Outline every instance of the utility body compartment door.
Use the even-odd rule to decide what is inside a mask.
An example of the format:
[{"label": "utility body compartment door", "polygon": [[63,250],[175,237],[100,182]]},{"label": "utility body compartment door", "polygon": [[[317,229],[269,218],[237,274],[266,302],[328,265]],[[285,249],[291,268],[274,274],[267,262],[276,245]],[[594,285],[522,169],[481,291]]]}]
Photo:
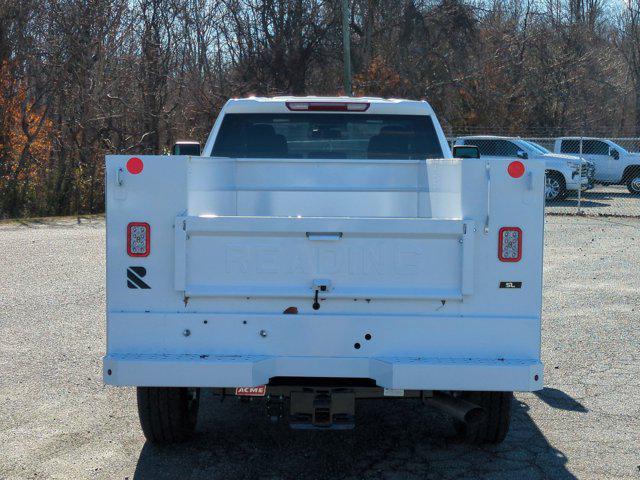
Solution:
[{"label": "utility body compartment door", "polygon": [[433,219],[249,217],[209,217],[177,216],[176,224],[175,288],[187,297],[285,298],[310,297],[319,289],[323,298],[376,299],[460,299],[473,293],[473,234],[472,221]]}]

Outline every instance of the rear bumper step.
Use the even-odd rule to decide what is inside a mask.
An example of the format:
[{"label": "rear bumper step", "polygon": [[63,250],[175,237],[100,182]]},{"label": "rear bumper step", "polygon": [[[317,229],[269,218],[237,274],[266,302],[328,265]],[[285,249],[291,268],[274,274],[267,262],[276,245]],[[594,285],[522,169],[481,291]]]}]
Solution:
[{"label": "rear bumper step", "polygon": [[272,377],[322,377],[345,378],[371,378],[381,387],[395,389],[434,390],[519,391],[535,391],[543,388],[543,364],[536,360],[512,360],[400,357],[379,357],[375,358],[357,357],[277,357],[253,355],[245,355],[151,354],[110,354],[103,358],[104,382],[111,385],[132,386],[179,386],[216,387],[256,386],[267,384]]}]

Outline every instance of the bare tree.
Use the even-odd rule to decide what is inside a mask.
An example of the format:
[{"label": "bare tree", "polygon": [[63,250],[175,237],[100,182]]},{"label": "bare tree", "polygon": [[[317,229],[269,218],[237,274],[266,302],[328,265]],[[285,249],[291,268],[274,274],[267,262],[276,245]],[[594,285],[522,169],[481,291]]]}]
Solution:
[{"label": "bare tree", "polygon": [[[103,157],[105,153],[163,153],[180,137],[204,139],[216,115],[228,97],[252,94],[338,94],[342,87],[341,0],[0,0],[0,216],[97,212],[103,210]],[[550,134],[581,131],[598,124],[640,132],[640,0],[626,0],[621,16],[612,15],[604,0],[350,0],[354,83],[357,94],[428,99],[450,126],[516,133],[525,130]]]},{"label": "bare tree", "polygon": [[621,28],[619,40],[619,46],[625,58],[629,73],[630,80],[633,86],[635,116],[634,120],[635,131],[636,135],[640,135],[640,0],[627,0],[621,20]]}]

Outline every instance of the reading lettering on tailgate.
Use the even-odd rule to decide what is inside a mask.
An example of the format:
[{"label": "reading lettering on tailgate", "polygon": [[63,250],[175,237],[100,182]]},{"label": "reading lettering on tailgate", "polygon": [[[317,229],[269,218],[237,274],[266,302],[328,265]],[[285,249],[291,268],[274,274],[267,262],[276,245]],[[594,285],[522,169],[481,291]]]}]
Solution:
[{"label": "reading lettering on tailgate", "polygon": [[418,289],[433,288],[460,289],[462,246],[457,236],[440,236],[428,234],[398,236],[394,233],[376,239],[365,235],[355,236],[345,235],[334,241],[311,241],[303,234],[277,233],[249,235],[244,238],[234,235],[210,234],[192,234],[189,241],[187,259],[187,284],[204,287],[208,285],[239,286],[308,286],[313,279],[324,278],[331,280],[336,287],[388,287],[391,281],[395,288]]},{"label": "reading lettering on tailgate", "polygon": [[305,273],[363,275],[386,275],[390,273],[397,275],[415,275],[426,266],[427,260],[422,249],[406,246],[399,249],[390,249],[382,245],[359,246],[343,248],[331,247],[299,248],[286,248],[275,246],[266,246],[260,247],[238,244],[228,244],[225,248],[225,273],[230,274],[239,272],[260,274]]}]

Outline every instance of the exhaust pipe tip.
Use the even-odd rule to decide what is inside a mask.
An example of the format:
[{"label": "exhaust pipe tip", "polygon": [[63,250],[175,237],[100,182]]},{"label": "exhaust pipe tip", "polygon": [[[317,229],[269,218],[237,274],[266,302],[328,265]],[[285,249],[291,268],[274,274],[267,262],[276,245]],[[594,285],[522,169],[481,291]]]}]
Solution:
[{"label": "exhaust pipe tip", "polygon": [[485,411],[482,407],[458,397],[442,392],[434,392],[433,396],[425,399],[427,403],[450,415],[456,419],[470,426],[477,425],[485,419]]}]

